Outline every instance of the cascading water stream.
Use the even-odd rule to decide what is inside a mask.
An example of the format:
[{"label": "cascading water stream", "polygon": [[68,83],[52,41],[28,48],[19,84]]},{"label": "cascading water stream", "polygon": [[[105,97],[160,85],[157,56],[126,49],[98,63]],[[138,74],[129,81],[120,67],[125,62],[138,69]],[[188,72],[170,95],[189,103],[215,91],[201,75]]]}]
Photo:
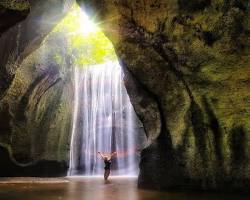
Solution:
[{"label": "cascading water stream", "polygon": [[122,80],[123,76],[122,70],[118,62],[116,61],[93,66],[80,68],[81,67],[75,67],[75,94],[74,107],[73,126],[70,150],[70,162],[69,175],[99,175],[103,174],[103,169],[104,165],[102,160],[97,154],[98,151],[106,153],[117,152],[117,158],[114,159],[112,163],[112,175],[136,175],[138,166],[138,157],[136,141],[136,137],[138,129],[138,122],[129,98]]}]

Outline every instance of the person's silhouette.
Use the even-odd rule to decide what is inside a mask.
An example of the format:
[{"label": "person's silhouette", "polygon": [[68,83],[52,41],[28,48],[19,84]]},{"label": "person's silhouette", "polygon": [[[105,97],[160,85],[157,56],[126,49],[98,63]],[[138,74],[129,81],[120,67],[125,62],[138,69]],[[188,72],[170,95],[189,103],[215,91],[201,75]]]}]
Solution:
[{"label": "person's silhouette", "polygon": [[104,175],[104,179],[107,180],[110,174],[111,162],[113,157],[117,155],[116,154],[118,153],[114,152],[108,155],[104,154],[103,154],[100,152],[98,152],[98,153],[104,161],[105,166],[104,169],[105,170]]}]

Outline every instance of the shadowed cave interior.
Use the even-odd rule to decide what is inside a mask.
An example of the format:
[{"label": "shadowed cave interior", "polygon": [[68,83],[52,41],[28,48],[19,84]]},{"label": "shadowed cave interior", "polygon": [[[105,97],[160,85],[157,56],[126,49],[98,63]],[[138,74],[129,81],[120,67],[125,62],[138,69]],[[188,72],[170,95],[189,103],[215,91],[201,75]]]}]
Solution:
[{"label": "shadowed cave interior", "polygon": [[[249,0],[214,0],[166,1],[162,0],[136,1],[77,0],[51,1],[19,1],[7,0],[0,3],[0,177],[62,177],[67,175],[101,175],[103,162],[94,156],[99,151],[117,151],[118,157],[114,160],[112,169],[115,175],[138,175],[138,187],[143,189],[174,190],[193,190],[247,193],[250,185],[250,140],[249,136],[250,126],[250,94],[249,90],[250,78],[249,39],[250,27]],[[93,75],[92,71],[109,61],[109,66],[119,67],[108,70],[114,76],[102,75],[108,73],[98,69],[99,75]],[[81,25],[84,10],[84,16],[92,20],[96,28],[87,23]],[[102,137],[105,133],[101,143],[95,143],[97,137]],[[109,78],[120,82],[106,82]],[[120,133],[125,137],[114,137]],[[132,171],[128,169],[133,163]],[[118,173],[117,169],[125,169]]]}]

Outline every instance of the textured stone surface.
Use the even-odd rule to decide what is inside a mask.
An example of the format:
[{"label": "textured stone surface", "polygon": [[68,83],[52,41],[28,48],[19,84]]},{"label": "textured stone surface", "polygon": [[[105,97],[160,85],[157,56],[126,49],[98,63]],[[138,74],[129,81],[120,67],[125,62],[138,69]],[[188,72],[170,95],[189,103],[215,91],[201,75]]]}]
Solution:
[{"label": "textured stone surface", "polygon": [[[114,1],[90,1],[78,0],[90,15],[98,13],[98,20],[102,22],[103,29],[114,44],[118,55],[123,65],[136,81],[136,85],[147,95],[142,103],[142,92],[131,89],[130,85],[126,84],[135,107],[146,128],[150,145],[142,153],[142,158],[140,166],[139,186],[163,189],[192,188],[201,189],[232,189],[246,191],[249,186],[250,174],[249,152],[250,148],[250,140],[249,136],[250,124],[249,79],[250,75],[249,40],[249,1],[233,0],[210,1],[196,0],[188,1],[180,0],[166,1],[162,0]],[[143,113],[146,104],[147,111]]]},{"label": "textured stone surface", "polygon": [[[72,67],[68,56],[63,54],[64,50],[61,44],[66,39],[62,36],[58,36],[53,33],[46,37],[42,44],[22,61],[20,63],[14,72],[14,76],[7,90],[2,97],[0,101],[0,154],[3,154],[0,160],[1,164],[0,166],[1,176],[59,176],[66,175],[68,166],[69,154],[69,147],[73,108],[72,104],[73,100]],[[54,59],[58,54],[62,57],[59,63]]]},{"label": "textured stone surface", "polygon": [[[250,128],[250,92],[249,88],[250,82],[249,36],[250,30],[249,1],[241,0],[192,0],[188,1],[180,0],[167,1],[163,0],[112,1],[106,0],[78,0],[81,6],[87,11],[90,16],[98,14],[97,18],[107,36],[111,39],[126,73],[125,80],[126,86],[137,113],[144,125],[148,138],[148,146],[143,151],[140,166],[139,186],[160,189],[181,189],[185,188],[242,191],[248,192],[250,176],[250,140],[249,136]],[[47,6],[31,7],[31,13],[21,27],[21,33],[18,37],[18,26],[12,28],[0,38],[1,49],[0,72],[0,95],[2,99],[7,98],[8,90],[12,83],[17,65],[27,55],[40,45],[40,42],[62,15],[57,16],[53,24],[39,26],[31,29],[33,18],[46,15],[46,19],[53,19],[53,13],[62,9],[62,1],[56,1],[50,2],[44,1]],[[6,102],[1,109],[1,121],[5,122],[1,127],[8,134],[13,125],[7,123],[13,116]],[[26,134],[14,140],[17,147],[14,154],[21,159],[27,160],[31,158],[27,149],[22,147],[20,138],[26,138]],[[46,97],[45,103],[58,100],[57,95],[61,91],[59,83],[51,91],[52,96]],[[22,107],[23,111],[30,113],[35,102],[31,101],[31,107]],[[1,133],[1,139],[6,141],[7,136]],[[45,150],[37,148],[37,153]],[[45,112],[39,110],[38,115]],[[16,121],[19,116],[14,114]],[[43,143],[39,148],[45,148]],[[27,134],[28,138],[34,134]],[[24,120],[24,115],[19,117]]]},{"label": "textured stone surface", "polygon": [[23,3],[19,4],[12,4],[8,1],[2,1],[4,0],[0,1],[0,35],[9,28],[16,24],[17,23],[25,19],[27,16],[29,12],[30,6],[28,2],[29,1],[23,1]]},{"label": "textured stone surface", "polygon": [[62,1],[60,0],[51,1],[49,0],[41,1],[32,0],[30,3],[31,10],[30,13],[26,19],[10,28],[1,35],[0,40],[0,58],[0,99],[2,98],[10,85],[15,75],[15,72],[22,60],[39,47],[44,38],[52,29],[63,17],[66,14],[69,7],[67,2],[67,0]]}]

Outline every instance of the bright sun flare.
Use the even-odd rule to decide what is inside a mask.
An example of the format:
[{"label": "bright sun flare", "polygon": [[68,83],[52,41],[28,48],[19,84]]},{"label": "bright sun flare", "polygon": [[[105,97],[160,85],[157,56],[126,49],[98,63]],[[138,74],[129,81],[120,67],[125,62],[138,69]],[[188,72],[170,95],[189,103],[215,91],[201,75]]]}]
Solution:
[{"label": "bright sun flare", "polygon": [[84,34],[85,36],[91,33],[94,33],[98,31],[98,29],[96,25],[92,22],[84,11],[82,11],[80,7],[74,6],[72,11],[68,14],[71,15],[75,20],[75,25],[80,33],[80,34]]},{"label": "bright sun flare", "polygon": [[[90,19],[87,15],[79,6],[75,4],[68,13],[62,21],[54,28],[53,33],[55,34],[54,38],[64,38],[65,43],[65,47],[70,55],[73,55],[73,61],[75,65],[82,66],[86,66],[99,64],[111,61],[117,59],[115,51],[112,44],[102,31],[98,26],[99,22],[95,24],[93,19]],[[59,59],[60,55],[57,56]]]},{"label": "bright sun flare", "polygon": [[81,24],[80,22],[80,30],[83,34],[87,34],[86,35],[97,31],[97,27],[96,26],[88,17],[83,11],[82,11],[78,12],[78,13]]}]

